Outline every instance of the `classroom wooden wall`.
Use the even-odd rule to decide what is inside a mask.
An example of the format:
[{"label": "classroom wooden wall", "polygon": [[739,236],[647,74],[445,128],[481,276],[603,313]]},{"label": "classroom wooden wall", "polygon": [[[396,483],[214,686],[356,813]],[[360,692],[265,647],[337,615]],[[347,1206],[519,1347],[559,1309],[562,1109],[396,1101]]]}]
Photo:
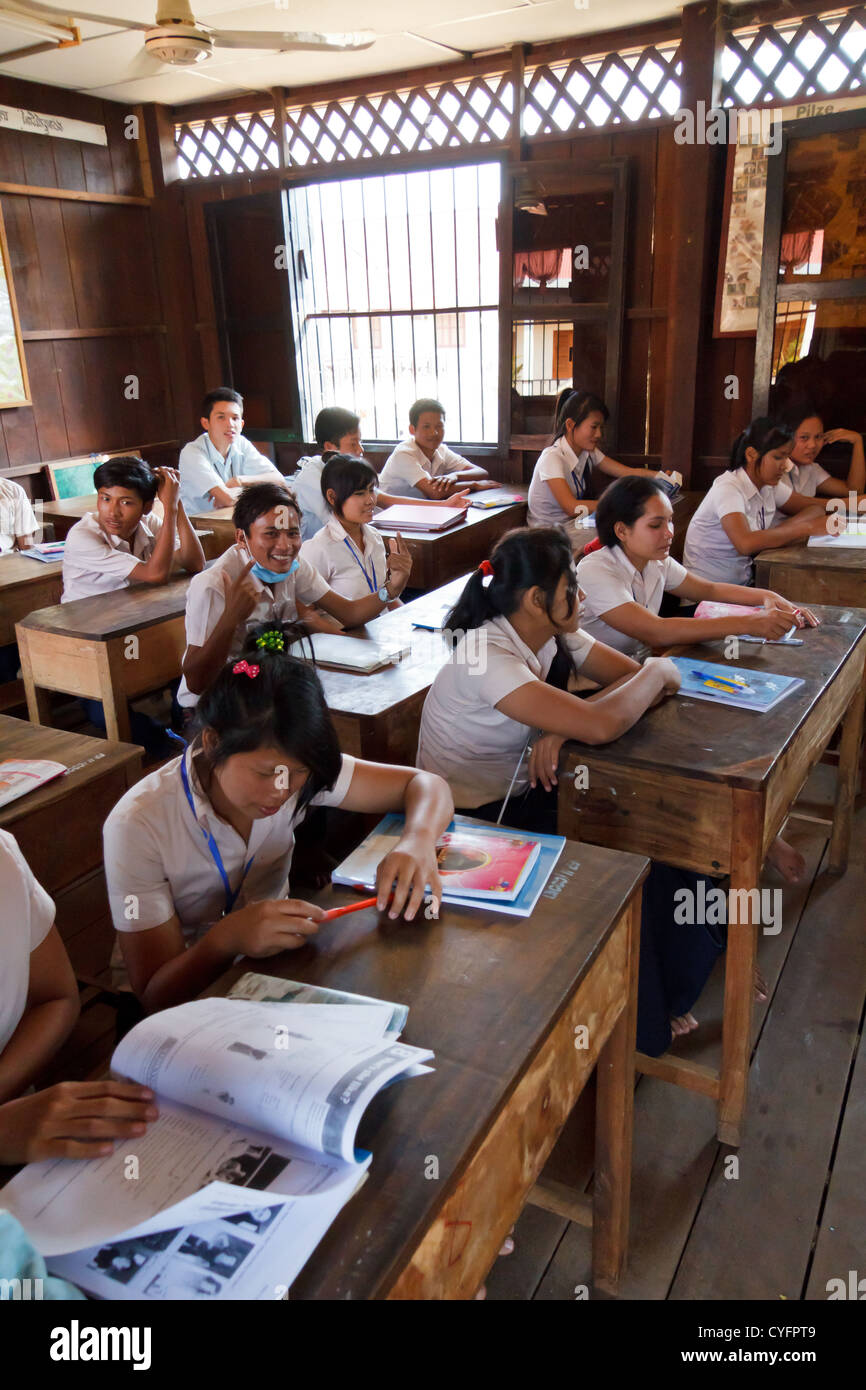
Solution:
[{"label": "classroom wooden wall", "polygon": [[[168,450],[149,450],[149,458],[170,457],[178,429],[163,292],[159,272],[160,255],[137,140],[124,138],[124,123],[130,108],[57,88],[0,77],[0,103],[106,125],[108,147],[0,128],[0,196],[32,395],[32,406],[0,410],[0,471],[17,478],[33,496],[42,495],[41,461],[168,443]],[[126,398],[125,379],[138,377],[138,399]]]}]

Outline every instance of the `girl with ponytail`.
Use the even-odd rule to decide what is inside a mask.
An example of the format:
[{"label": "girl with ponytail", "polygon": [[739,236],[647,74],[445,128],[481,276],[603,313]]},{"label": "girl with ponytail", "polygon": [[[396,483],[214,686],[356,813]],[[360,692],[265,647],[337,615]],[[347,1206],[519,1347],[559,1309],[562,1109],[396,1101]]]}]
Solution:
[{"label": "girl with ponytail", "polygon": [[405,812],[405,831],[398,845],[380,864],[377,879],[379,908],[384,911],[393,892],[389,915],[414,918],[429,886],[434,898],[442,897],[434,846],[452,817],[453,802],[441,778],[416,769],[373,764],[342,754],[315,669],[289,655],[292,629],[276,625],[251,629],[243,653],[226,664],[198,701],[195,738],[184,754],[142,779],[121,799],[106,821],[104,832],[105,865],[112,913],[131,987],[149,1012],[192,999],[218,977],[238,954],[261,958],[303,946],[324,915],[320,907],[288,896],[295,828],[310,806],[328,805],[365,813]]},{"label": "girl with ponytail", "polygon": [[830,533],[831,517],[810,498],[796,493],[785,476],[793,436],[791,428],[760,416],[735,440],[727,470],[717,477],[693,516],[686,535],[683,562],[687,569],[702,579],[725,584],[753,584],[753,556],[763,549],[776,548],[805,540],[810,536]]}]

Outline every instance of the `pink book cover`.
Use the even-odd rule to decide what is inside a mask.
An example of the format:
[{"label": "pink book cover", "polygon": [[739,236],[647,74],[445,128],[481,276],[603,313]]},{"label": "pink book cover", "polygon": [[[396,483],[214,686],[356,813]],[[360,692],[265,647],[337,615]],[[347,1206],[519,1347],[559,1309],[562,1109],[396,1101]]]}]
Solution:
[{"label": "pink book cover", "polygon": [[470,830],[446,832],[441,838],[437,851],[437,862],[443,885],[449,893],[457,892],[465,896],[480,895],[513,899],[519,892],[538,855],[539,841],[517,835],[487,835],[474,828]]},{"label": "pink book cover", "polygon": [[693,616],[699,619],[714,619],[735,616],[747,615],[752,616],[762,611],[761,605],[751,606],[710,601],[700,601]]}]

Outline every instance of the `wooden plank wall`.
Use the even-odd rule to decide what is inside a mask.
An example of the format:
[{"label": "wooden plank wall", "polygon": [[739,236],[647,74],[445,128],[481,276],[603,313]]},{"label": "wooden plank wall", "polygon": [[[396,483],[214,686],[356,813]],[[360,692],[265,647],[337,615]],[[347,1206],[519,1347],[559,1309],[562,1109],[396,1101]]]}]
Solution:
[{"label": "wooden plank wall", "polygon": [[[0,77],[0,102],[106,125],[109,141],[107,147],[0,129],[0,183],[126,198],[131,201],[104,202],[0,192],[32,394],[33,406],[0,410],[0,471],[14,475],[34,497],[42,493],[41,461],[176,439],[177,424],[167,352],[166,327],[151,209],[146,203],[138,141],[124,138],[124,120],[130,108],[57,88]],[[125,399],[124,379],[132,374],[139,378],[139,399]]]}]

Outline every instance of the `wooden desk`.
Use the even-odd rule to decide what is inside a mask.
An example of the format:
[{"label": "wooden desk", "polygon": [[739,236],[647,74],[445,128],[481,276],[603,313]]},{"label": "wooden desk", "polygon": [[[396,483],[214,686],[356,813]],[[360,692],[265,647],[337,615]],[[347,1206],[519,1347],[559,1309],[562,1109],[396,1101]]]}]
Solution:
[{"label": "wooden desk", "polygon": [[29,722],[0,715],[0,759],[47,759],[66,764],[71,770],[64,776],[0,808],[0,827],[14,835],[33,873],[56,903],[58,925],[78,976],[94,976],[108,965],[114,938],[109,915],[103,865],[102,827],[108,813],[141,774],[141,748],[34,725]]},{"label": "wooden desk", "polygon": [[65,538],[72,526],[87,513],[96,510],[97,497],[95,493],[78,497],[55,501],[41,501],[37,504],[37,516],[41,516],[43,521],[54,525],[56,539],[61,540]]},{"label": "wooden desk", "polygon": [[[223,993],[247,968],[401,1002],[411,1006],[405,1041],[435,1049],[435,1072],[392,1087],[375,1099],[361,1125],[359,1143],[375,1154],[368,1179],[337,1219],[291,1288],[291,1299],[473,1299],[509,1229],[531,1194],[556,1138],[594,1068],[598,1076],[593,1248],[594,1283],[613,1293],[625,1263],[628,1232],[640,886],[648,868],[646,859],[567,844],[548,887],[557,897],[542,897],[531,919],[499,918],[491,911],[443,907],[440,921],[390,922],[369,910],[339,919],[303,950],[235,966],[209,993]],[[352,899],[342,888],[318,897],[329,905]],[[576,1047],[577,1029],[587,1026],[589,1047]]]},{"label": "wooden desk", "polygon": [[62,586],[62,566],[60,561],[44,563],[27,557],[25,552],[12,551],[0,556],[0,647],[15,642],[15,624],[37,609],[59,603]]},{"label": "wooden desk", "polygon": [[[567,745],[566,767],[587,766],[586,791],[560,776],[559,830],[570,838],[629,850],[709,875],[730,875],[731,891],[757,889],[763,861],[795,798],[841,720],[842,724],[836,801],[829,851],[829,871],[840,874],[846,869],[863,718],[866,610],[816,609],[823,626],[806,633],[803,648],[746,646],[734,666],[804,677],[804,684],[766,715],[677,697],[648,712],[636,726],[608,746]],[[721,1072],[667,1054],[657,1060],[638,1055],[638,1069],[714,1098],[718,1104],[718,1138],[726,1144],[739,1145],[746,1106],[757,929],[757,923],[729,927],[727,948]],[[721,661],[721,643],[675,649],[697,659]]]},{"label": "wooden desk", "polygon": [[206,548],[206,559],[216,559],[236,542],[236,529],[232,521],[233,507],[229,506],[193,515],[189,518],[196,532],[210,532],[208,544]]},{"label": "wooden desk", "polygon": [[755,558],[755,581],[757,587],[772,589],[786,598],[812,606],[816,603],[846,606],[866,607],[866,549],[835,547],[808,547],[804,544],[762,551]]},{"label": "wooden desk", "polygon": [[50,706],[45,691],[58,691],[103,701],[108,738],[115,741],[130,740],[128,699],[156,689],[179,676],[185,647],[185,604],[188,575],[161,586],[128,588],[43,609],[30,615],[16,625],[29,717],[34,724],[50,723]]},{"label": "wooden desk", "polygon": [[[527,525],[527,505],[524,500],[510,505],[486,511],[479,508],[468,507],[466,520],[440,533],[402,533],[412,556],[412,570],[409,587],[427,592],[441,586],[473,569],[487,557],[498,539],[509,530]],[[526,490],[503,484],[502,489],[522,498],[526,498]],[[385,539],[396,534],[379,524],[378,528]],[[376,519],[382,523],[387,519],[388,509],[384,509]]]},{"label": "wooden desk", "polygon": [[412,628],[413,619],[422,606],[426,610],[440,600],[455,601],[468,576],[461,576],[434,592],[394,610],[347,634],[360,640],[374,640],[411,644],[411,652],[396,664],[369,675],[318,668],[318,672],[343,752],[372,760],[412,766],[415,762],[421,713],[428,689],[451,653],[441,634]]}]

